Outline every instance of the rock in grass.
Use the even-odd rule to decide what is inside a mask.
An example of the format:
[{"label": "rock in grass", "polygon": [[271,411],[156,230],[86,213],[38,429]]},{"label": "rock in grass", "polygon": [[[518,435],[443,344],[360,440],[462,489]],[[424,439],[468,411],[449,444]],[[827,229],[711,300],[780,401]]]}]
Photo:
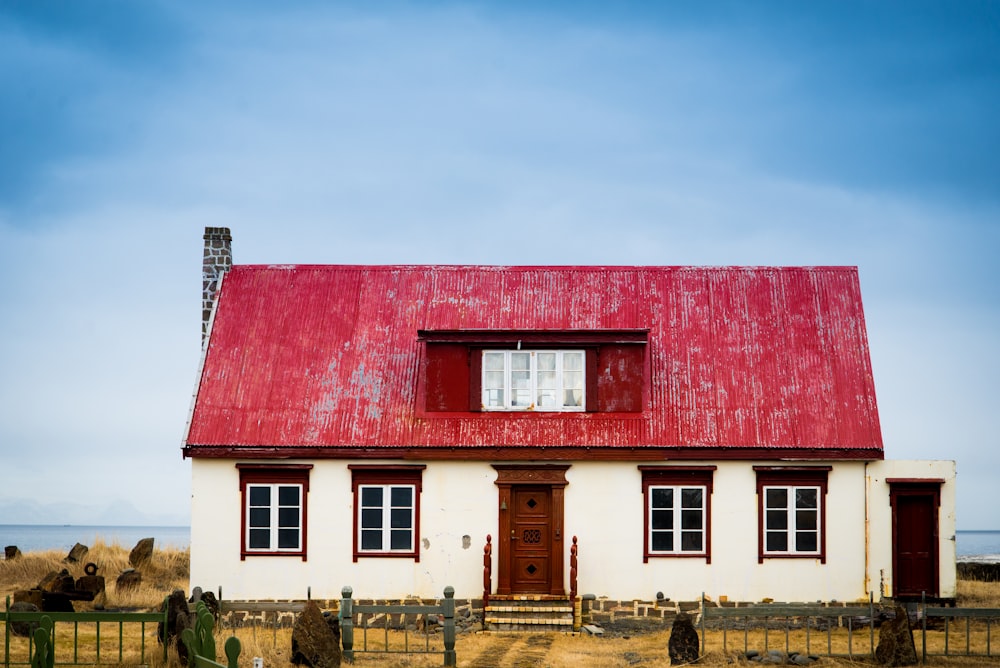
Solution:
[{"label": "rock in grass", "polygon": [[672,626],[668,646],[671,665],[681,665],[695,662],[699,659],[700,641],[690,616],[684,612],[677,614]]},{"label": "rock in grass", "polygon": [[890,666],[908,666],[917,664],[918,660],[907,610],[902,606],[896,606],[894,619],[884,622],[879,628],[879,640],[875,653],[875,658],[881,665]]},{"label": "rock in grass", "polygon": [[317,604],[311,600],[306,603],[293,628],[291,644],[291,662],[296,665],[302,665],[312,668],[338,668],[341,664],[341,655],[340,642],[332,627],[324,617]]},{"label": "rock in grass", "polygon": [[153,554],[154,544],[154,538],[149,537],[139,540],[130,553],[129,558],[129,562],[132,567],[137,568],[151,560]]}]

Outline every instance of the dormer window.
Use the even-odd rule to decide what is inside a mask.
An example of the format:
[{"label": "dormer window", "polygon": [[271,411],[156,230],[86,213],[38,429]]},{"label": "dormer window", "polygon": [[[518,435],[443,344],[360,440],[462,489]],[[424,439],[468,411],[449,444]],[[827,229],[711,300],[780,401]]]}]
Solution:
[{"label": "dormer window", "polygon": [[646,399],[648,330],[419,330],[418,335],[424,350],[418,387],[418,401],[427,415],[490,413],[493,420],[509,417],[516,420],[528,415],[558,413],[571,420],[580,419],[583,413],[642,413]]},{"label": "dormer window", "polygon": [[585,353],[581,350],[483,350],[482,355],[482,409],[491,411],[584,411],[586,406],[585,387]]}]

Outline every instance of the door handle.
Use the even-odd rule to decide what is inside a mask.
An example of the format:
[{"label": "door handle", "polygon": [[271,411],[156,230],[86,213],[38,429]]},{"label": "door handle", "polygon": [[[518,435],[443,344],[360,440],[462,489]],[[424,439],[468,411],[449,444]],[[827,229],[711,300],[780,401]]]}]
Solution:
[{"label": "door handle", "polygon": [[515,530],[512,529],[511,532],[510,540],[513,541],[517,540],[517,538],[515,534]]}]

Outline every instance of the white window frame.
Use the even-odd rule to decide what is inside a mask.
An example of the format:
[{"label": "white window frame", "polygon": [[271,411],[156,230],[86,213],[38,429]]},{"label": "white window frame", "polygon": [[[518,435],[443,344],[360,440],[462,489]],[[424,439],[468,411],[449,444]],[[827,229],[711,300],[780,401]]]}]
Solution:
[{"label": "white window frame", "polygon": [[[280,553],[284,552],[297,553],[303,552],[303,541],[304,537],[303,514],[305,499],[305,490],[302,484],[289,482],[271,483],[249,482],[246,484],[245,547],[246,553]],[[261,531],[263,526],[251,526],[253,509],[269,508],[268,547],[252,547],[252,536]],[[281,547],[279,540],[280,529],[294,528],[297,533],[297,543],[290,547]],[[280,505],[280,488],[295,488],[298,492],[298,503],[294,505]],[[269,505],[252,506],[253,492],[254,488],[266,488],[270,490]],[[296,524],[284,526],[280,525],[281,510],[295,508]]]},{"label": "white window frame", "polygon": [[[521,350],[509,350],[487,349],[482,351],[481,402],[483,411],[510,411],[521,412],[526,411],[549,412],[582,412],[586,410],[586,388],[587,384],[586,371],[586,353],[582,350],[529,349]],[[556,354],[555,373],[555,387],[558,403],[550,406],[539,406],[537,402],[539,373],[537,361],[539,353],[552,353]],[[531,400],[528,406],[513,405],[512,355],[527,354],[529,358],[529,394]],[[570,372],[565,369],[565,355],[580,356],[580,369],[571,371],[580,374],[580,388],[566,388],[564,381],[565,374]],[[487,358],[491,355],[503,355],[503,388],[498,388],[488,382],[488,375],[496,371],[488,369]],[[578,389],[580,393],[579,405],[566,405],[564,402],[566,389]],[[491,393],[498,389],[503,391],[503,402],[499,405],[491,400]]]},{"label": "white window frame", "polygon": [[[396,553],[410,555],[416,553],[417,527],[417,495],[419,491],[416,485],[404,483],[372,484],[364,483],[358,485],[358,507],[357,538],[358,552],[362,554],[392,554]],[[404,548],[392,548],[392,510],[409,509],[409,525],[406,529],[410,536],[409,544]],[[410,490],[410,502],[408,506],[391,506],[392,490],[403,488]],[[378,506],[365,506],[363,501],[365,489],[382,489],[382,504]],[[364,531],[380,530],[381,534],[381,548],[365,548],[363,538]],[[364,522],[365,510],[371,510],[378,508],[382,511],[381,518],[381,527],[365,527]]]},{"label": "white window frame", "polygon": [[[707,555],[708,498],[709,490],[705,485],[670,485],[650,484],[648,488],[647,512],[648,516],[648,533],[647,540],[649,555]],[[662,510],[653,506],[655,490],[672,490],[673,501],[672,514],[672,527],[668,529],[654,529],[654,510]],[[701,526],[696,530],[683,528],[683,510],[698,510],[701,514]],[[667,532],[673,534],[673,550],[654,549],[654,534]],[[701,492],[701,505],[697,508],[691,508],[683,507],[683,490],[697,490]],[[701,547],[697,549],[683,549],[683,533],[698,533],[701,538]]]},{"label": "white window frame", "polygon": [[[825,501],[822,487],[815,485],[766,485],[762,487],[764,497],[763,502],[763,528],[764,534],[763,551],[765,556],[802,556],[811,555],[820,556],[822,552],[823,522],[822,506]],[[815,508],[798,508],[796,504],[797,492],[801,490],[812,490],[817,498]],[[815,536],[815,550],[798,550],[797,533],[808,532]],[[782,529],[774,529],[768,528],[769,513],[775,513],[783,510],[786,514],[786,527]],[[815,524],[814,528],[799,529],[797,515],[798,511],[811,511],[815,516]],[[787,550],[768,550],[768,537],[773,534],[785,534]],[[784,507],[768,505],[769,490],[786,490],[786,503]]]}]

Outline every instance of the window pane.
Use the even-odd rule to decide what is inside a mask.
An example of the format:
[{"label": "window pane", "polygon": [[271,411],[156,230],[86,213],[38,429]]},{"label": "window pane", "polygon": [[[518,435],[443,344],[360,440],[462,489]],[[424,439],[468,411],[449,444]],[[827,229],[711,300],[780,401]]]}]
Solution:
[{"label": "window pane", "polygon": [[781,529],[788,529],[788,516],[787,512],[783,510],[777,511],[766,511],[766,527],[768,530]]},{"label": "window pane", "polygon": [[553,389],[539,389],[537,396],[537,405],[541,407],[557,407],[557,392]]},{"label": "window pane", "polygon": [[[556,368],[556,353],[552,352],[539,352],[537,355],[537,368],[539,372],[548,371],[554,372]],[[553,372],[552,376],[553,380],[555,376]]]},{"label": "window pane", "polygon": [[702,529],[702,510],[682,510],[681,515],[681,519],[682,529]]},{"label": "window pane", "polygon": [[818,490],[814,488],[797,488],[795,492],[796,498],[796,508],[817,508],[817,494]]},{"label": "window pane", "polygon": [[403,528],[407,529],[412,528],[412,524],[411,519],[412,515],[410,509],[392,509],[390,515],[390,526],[393,528]]},{"label": "window pane", "polygon": [[787,542],[787,534],[783,532],[767,532],[766,537],[766,551],[773,552],[782,552],[787,551],[788,547]]},{"label": "window pane", "polygon": [[381,507],[382,505],[383,491],[381,487],[361,487],[361,505],[364,507]]},{"label": "window pane", "polygon": [[490,407],[504,407],[504,390],[488,390],[486,393],[486,397],[485,404]]},{"label": "window pane", "polygon": [[249,549],[268,549],[270,546],[270,531],[266,529],[250,529],[248,537],[249,543]]},{"label": "window pane", "polygon": [[270,527],[270,521],[271,513],[269,508],[251,508],[249,515],[249,525],[252,527]]},{"label": "window pane", "polygon": [[264,486],[249,486],[249,504],[252,506],[270,506],[270,487]]},{"label": "window pane", "polygon": [[512,371],[528,371],[530,368],[530,358],[531,354],[526,352],[512,352],[510,356],[511,358],[511,367]]},{"label": "window pane", "polygon": [[563,377],[563,386],[567,389],[579,389],[583,387],[583,376],[582,372],[574,371],[572,372],[564,372]]},{"label": "window pane", "polygon": [[810,531],[796,531],[796,551],[807,552],[814,552],[818,550],[817,537],[817,533]]},{"label": "window pane", "polygon": [[796,512],[796,528],[799,530],[815,530],[817,527],[817,511],[813,510],[800,510]]},{"label": "window pane", "polygon": [[381,530],[362,530],[361,535],[361,550],[382,550],[382,534]]},{"label": "window pane", "polygon": [[682,508],[702,508],[703,489],[699,488],[683,488],[681,493],[682,497]]},{"label": "window pane", "polygon": [[485,385],[487,388],[502,389],[504,382],[504,375],[502,371],[487,371],[485,374]]},{"label": "window pane", "polygon": [[693,532],[683,531],[681,538],[681,551],[702,551],[702,536],[701,532]]},{"label": "window pane", "polygon": [[390,533],[390,549],[395,550],[407,550],[412,549],[411,535],[411,531],[405,530],[393,529]]},{"label": "window pane", "polygon": [[768,508],[787,508],[788,502],[788,490],[784,488],[770,488],[765,490],[766,506]]},{"label": "window pane", "polygon": [[537,379],[536,383],[539,388],[556,388],[556,373],[553,371],[540,371],[537,375]]},{"label": "window pane", "polygon": [[673,533],[668,531],[654,531],[652,534],[652,540],[651,551],[673,551]]},{"label": "window pane", "polygon": [[503,371],[504,367],[504,353],[486,352],[484,355],[484,369],[488,371]]},{"label": "window pane", "polygon": [[298,527],[299,523],[299,513],[298,508],[281,508],[278,512],[278,526],[281,528]]},{"label": "window pane", "polygon": [[531,393],[530,389],[513,389],[511,397],[511,405],[518,407],[529,407],[531,404]]},{"label": "window pane", "polygon": [[412,498],[413,488],[407,486],[405,487],[391,487],[391,507],[412,507]]},{"label": "window pane", "polygon": [[299,533],[298,529],[279,529],[278,534],[278,549],[295,549],[299,547]]},{"label": "window pane", "polygon": [[300,488],[297,486],[280,486],[278,489],[278,504],[282,506],[299,506],[299,496]]},{"label": "window pane", "polygon": [[673,504],[673,488],[657,488],[651,488],[652,508],[672,508]]},{"label": "window pane", "polygon": [[668,530],[673,528],[673,512],[670,510],[653,510],[651,514],[651,529],[658,530]]},{"label": "window pane", "polygon": [[582,390],[577,389],[573,390],[564,390],[564,398],[563,405],[567,407],[578,407],[582,406],[582,397],[583,395]]},{"label": "window pane", "polygon": [[563,367],[564,371],[578,371],[583,369],[583,353],[577,352],[565,352],[563,355]]},{"label": "window pane", "polygon": [[382,519],[383,515],[381,509],[363,509],[361,512],[361,526],[366,529],[382,528]]}]

